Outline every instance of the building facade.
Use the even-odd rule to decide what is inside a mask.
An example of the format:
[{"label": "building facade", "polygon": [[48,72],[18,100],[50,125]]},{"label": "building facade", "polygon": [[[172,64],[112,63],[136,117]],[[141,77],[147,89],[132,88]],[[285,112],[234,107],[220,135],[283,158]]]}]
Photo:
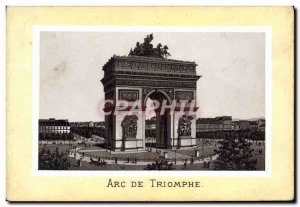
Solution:
[{"label": "building facade", "polygon": [[221,116],[223,117],[207,118],[198,118],[197,121],[197,132],[209,132],[218,131],[239,130],[244,130],[261,131],[265,131],[265,119],[259,119],[251,121],[247,120],[243,120],[233,121],[231,116]]},{"label": "building facade", "polygon": [[241,120],[239,121],[238,122],[240,131],[241,130],[249,130],[250,128],[250,122],[246,120]]},{"label": "building facade", "polygon": [[253,131],[257,131],[259,128],[258,122],[256,121],[250,121],[249,124],[249,129]]},{"label": "building facade", "polygon": [[51,119],[39,119],[39,133],[42,134],[66,134],[70,133],[70,125],[67,119],[61,120],[57,120],[53,118],[49,118]]},{"label": "building facade", "polygon": [[196,128],[197,132],[206,132],[217,131],[221,131],[234,130],[235,128],[233,121],[231,116],[220,116],[222,117],[208,118],[198,118],[196,124]]}]

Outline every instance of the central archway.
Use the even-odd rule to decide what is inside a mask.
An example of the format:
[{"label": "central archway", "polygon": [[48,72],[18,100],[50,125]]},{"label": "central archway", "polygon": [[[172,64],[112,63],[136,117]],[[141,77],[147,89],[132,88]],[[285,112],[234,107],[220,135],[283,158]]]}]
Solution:
[{"label": "central archway", "polygon": [[[168,110],[164,110],[161,114],[161,107],[158,108],[154,110],[154,113],[156,113],[148,116],[152,117],[152,122],[155,122],[155,133],[151,136],[155,136],[150,138],[154,138],[155,142],[152,139],[151,144],[152,147],[161,148],[168,149],[166,148],[171,148],[171,118],[170,113]],[[149,107],[149,105],[147,102],[151,100],[151,101],[156,100],[161,106],[164,101],[167,105],[171,104],[171,98],[163,91],[157,89],[152,91],[146,96],[144,101],[144,105]],[[155,116],[155,119],[153,119],[153,115]]]}]

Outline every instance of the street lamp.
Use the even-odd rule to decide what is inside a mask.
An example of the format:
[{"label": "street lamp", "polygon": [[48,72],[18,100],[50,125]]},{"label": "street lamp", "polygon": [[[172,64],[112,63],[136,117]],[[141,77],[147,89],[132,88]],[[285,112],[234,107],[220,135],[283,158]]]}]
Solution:
[{"label": "street lamp", "polygon": [[176,148],[175,150],[175,166],[176,164]]},{"label": "street lamp", "polygon": [[154,139],[154,137],[151,137],[151,151],[153,151]]}]

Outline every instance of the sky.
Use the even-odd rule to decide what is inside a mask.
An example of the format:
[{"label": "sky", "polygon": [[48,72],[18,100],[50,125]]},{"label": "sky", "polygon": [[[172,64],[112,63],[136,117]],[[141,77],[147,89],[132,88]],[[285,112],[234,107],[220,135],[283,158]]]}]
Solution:
[{"label": "sky", "polygon": [[[159,32],[153,34],[154,38],[152,43],[155,47],[158,43],[167,45],[172,56],[169,58],[187,61],[195,61],[197,65],[196,71],[198,75],[202,76],[197,83],[197,93],[198,117],[213,117],[226,115],[231,116],[235,119],[245,119],[265,117],[265,33],[252,33],[198,32]],[[139,32],[41,32],[40,37],[40,105],[39,118],[46,118],[69,119],[69,121],[104,121],[103,109],[104,97],[103,85],[100,81],[103,77],[102,66],[114,55],[128,55],[130,49],[134,47],[137,41],[142,42],[149,33]]]}]

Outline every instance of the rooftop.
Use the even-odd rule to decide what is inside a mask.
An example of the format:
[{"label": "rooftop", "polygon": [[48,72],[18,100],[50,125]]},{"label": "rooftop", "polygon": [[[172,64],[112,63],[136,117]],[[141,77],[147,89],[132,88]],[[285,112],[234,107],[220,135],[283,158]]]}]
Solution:
[{"label": "rooftop", "polygon": [[197,123],[210,124],[220,124],[223,122],[221,121],[230,120],[231,122],[232,118],[231,116],[219,116],[221,117],[209,118],[199,118],[197,119]]},{"label": "rooftop", "polygon": [[222,121],[218,119],[214,118],[198,118],[196,122],[196,123],[201,124],[222,124]]},{"label": "rooftop", "polygon": [[57,119],[51,118],[49,119],[39,119],[39,125],[42,126],[69,126],[69,123],[67,119],[55,120]]}]

